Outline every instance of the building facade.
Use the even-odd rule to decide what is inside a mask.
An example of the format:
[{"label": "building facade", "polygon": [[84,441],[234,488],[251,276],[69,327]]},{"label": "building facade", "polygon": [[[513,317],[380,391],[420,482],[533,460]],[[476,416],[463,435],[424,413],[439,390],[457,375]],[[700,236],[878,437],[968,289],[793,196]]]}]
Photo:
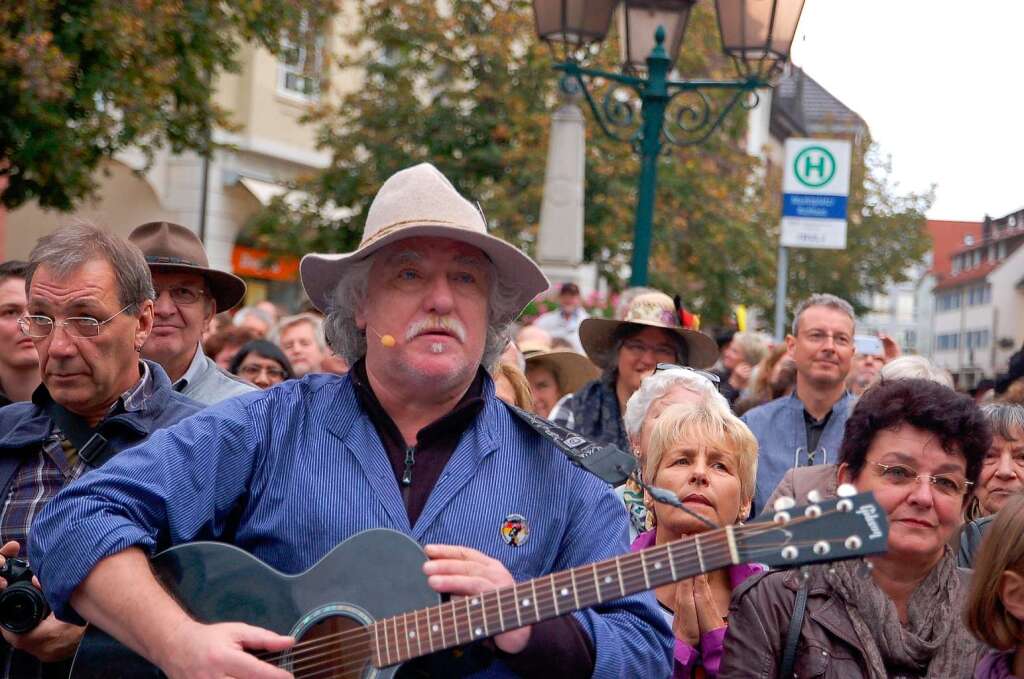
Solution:
[{"label": "building facade", "polygon": [[986,216],[979,236],[969,233],[964,235],[961,246],[948,255],[948,273],[934,275],[931,283],[931,342],[929,355],[934,362],[952,373],[960,388],[972,388],[980,380],[1006,370],[1009,357],[1024,343],[1024,246],[1024,209],[996,219]]},{"label": "building facade", "polygon": [[38,237],[75,217],[93,220],[124,236],[136,226],[147,221],[168,220],[190,227],[203,238],[212,266],[242,274],[249,284],[248,304],[268,298],[294,307],[300,294],[293,261],[267,263],[263,253],[243,249],[236,243],[246,222],[275,196],[288,192],[286,184],[328,166],[330,155],[315,149],[315,128],[299,121],[318,102],[327,80],[333,97],[359,86],[359,75],[328,68],[329,56],[344,48],[339,35],[344,22],[351,22],[351,9],[344,7],[326,29],[303,28],[289,39],[280,59],[258,46],[246,45],[239,54],[240,72],[220,74],[215,89],[215,102],[228,111],[235,128],[229,133],[218,129],[213,140],[226,145],[207,160],[194,153],[176,155],[166,151],[158,154],[150,166],[139,152],[126,152],[105,163],[98,174],[99,190],[95,200],[80,207],[73,215],[41,209],[32,202],[8,214],[3,246],[7,258],[25,258]]}]

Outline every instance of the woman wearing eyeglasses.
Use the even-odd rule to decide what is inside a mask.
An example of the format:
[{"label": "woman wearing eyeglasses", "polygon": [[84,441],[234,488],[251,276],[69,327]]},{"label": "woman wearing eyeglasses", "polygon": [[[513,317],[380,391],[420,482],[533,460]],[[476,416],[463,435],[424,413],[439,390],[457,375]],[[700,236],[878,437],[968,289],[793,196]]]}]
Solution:
[{"label": "woman wearing eyeglasses", "polygon": [[[961,618],[968,582],[947,543],[960,524],[963,510],[970,500],[991,442],[990,428],[973,400],[933,381],[905,379],[880,384],[865,392],[849,417],[839,455],[838,482],[851,484],[860,492],[871,491],[889,520],[888,553],[872,559],[870,571],[861,561],[850,561],[811,567],[805,582],[798,571],[778,572],[753,579],[734,596],[720,677],[773,679],[780,675],[791,619],[798,618],[795,654],[787,676],[885,679],[889,677],[970,678],[984,649],[967,631]],[[806,602],[805,614],[794,616],[798,597]]]},{"label": "woman wearing eyeglasses", "polygon": [[603,370],[602,377],[588,383],[554,409],[549,416],[552,421],[575,431],[593,441],[614,444],[623,450],[629,450],[629,443],[623,424],[623,416],[627,402],[645,377],[651,374],[659,363],[671,363],[702,368],[712,365],[718,356],[717,345],[709,336],[682,327],[672,299],[662,292],[640,294],[632,300],[623,320],[587,318],[580,324],[580,339],[588,357]]},{"label": "woman wearing eyeglasses", "polygon": [[[640,535],[632,544],[633,552],[708,531],[710,527],[736,524],[749,513],[754,491],[758,443],[746,425],[731,413],[724,399],[716,393],[717,398],[668,406],[653,423],[646,439],[646,455],[643,463],[645,480],[673,493],[693,515],[678,508],[656,503],[647,498],[648,512],[654,521],[654,528]],[[656,591],[656,597],[676,636],[673,679],[688,679],[696,674],[711,679],[718,675],[729,603],[734,588],[764,568],[755,564],[742,564],[660,587]]]},{"label": "woman wearing eyeglasses", "polygon": [[264,340],[253,340],[242,346],[232,361],[229,370],[233,374],[243,378],[261,389],[267,389],[288,379],[294,379],[294,373],[290,363],[282,350],[272,343]]}]

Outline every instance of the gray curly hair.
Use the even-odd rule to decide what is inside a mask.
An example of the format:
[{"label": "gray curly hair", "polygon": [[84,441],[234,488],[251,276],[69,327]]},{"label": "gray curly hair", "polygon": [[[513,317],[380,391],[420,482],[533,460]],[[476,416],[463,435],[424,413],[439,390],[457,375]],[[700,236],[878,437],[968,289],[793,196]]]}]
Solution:
[{"label": "gray curly hair", "polygon": [[[356,309],[367,300],[369,275],[373,259],[373,255],[354,263],[343,273],[331,295],[332,302],[324,322],[324,334],[332,350],[351,365],[364,356],[367,348],[366,333],[358,328],[355,321]],[[500,278],[493,262],[485,258],[489,276],[491,282],[488,295],[488,325],[484,351],[481,364],[486,367],[494,365],[510,340],[512,323],[522,310],[517,301],[518,291],[515,286]]]}]

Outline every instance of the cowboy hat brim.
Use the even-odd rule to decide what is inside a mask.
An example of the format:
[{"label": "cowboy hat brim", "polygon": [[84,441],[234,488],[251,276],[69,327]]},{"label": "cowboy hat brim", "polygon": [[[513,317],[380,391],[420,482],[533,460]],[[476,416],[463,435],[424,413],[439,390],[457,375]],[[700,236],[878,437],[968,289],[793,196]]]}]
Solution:
[{"label": "cowboy hat brim", "polygon": [[532,354],[525,359],[527,370],[535,366],[541,366],[546,367],[556,374],[562,394],[575,393],[587,383],[600,377],[602,371],[591,362],[589,358],[570,350],[551,350]]},{"label": "cowboy hat brim", "polygon": [[148,263],[152,273],[169,272],[196,273],[204,277],[211,292],[211,297],[215,300],[217,313],[225,312],[235,307],[244,299],[246,292],[246,283],[240,278],[230,273],[204,267],[186,264],[156,263]]},{"label": "cowboy hat brim", "polygon": [[498,238],[450,223],[432,223],[425,221],[410,225],[396,225],[382,230],[358,249],[350,253],[338,254],[306,254],[300,262],[300,278],[307,295],[315,307],[325,314],[333,307],[332,293],[340,278],[348,268],[394,242],[413,237],[438,237],[459,241],[478,248],[486,254],[496,268],[499,278],[512,285],[518,292],[516,299],[516,315],[539,294],[548,289],[549,281],[534,261],[512,245]]},{"label": "cowboy hat brim", "polygon": [[639,320],[631,321],[597,318],[587,318],[579,326],[580,341],[587,355],[595,364],[607,368],[614,357],[611,356],[613,335],[620,326],[628,324],[637,326],[658,328],[672,333],[680,337],[687,346],[687,365],[696,368],[706,368],[712,366],[719,357],[717,345],[713,339],[700,332],[677,327]]}]

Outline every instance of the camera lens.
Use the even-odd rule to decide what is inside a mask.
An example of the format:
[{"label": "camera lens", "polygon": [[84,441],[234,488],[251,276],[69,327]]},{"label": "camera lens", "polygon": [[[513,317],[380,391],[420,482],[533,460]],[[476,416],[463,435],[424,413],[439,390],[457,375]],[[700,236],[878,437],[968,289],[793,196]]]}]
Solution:
[{"label": "camera lens", "polygon": [[49,613],[49,607],[43,596],[31,583],[23,582],[17,582],[0,592],[0,626],[16,634],[24,634],[35,628]]}]

